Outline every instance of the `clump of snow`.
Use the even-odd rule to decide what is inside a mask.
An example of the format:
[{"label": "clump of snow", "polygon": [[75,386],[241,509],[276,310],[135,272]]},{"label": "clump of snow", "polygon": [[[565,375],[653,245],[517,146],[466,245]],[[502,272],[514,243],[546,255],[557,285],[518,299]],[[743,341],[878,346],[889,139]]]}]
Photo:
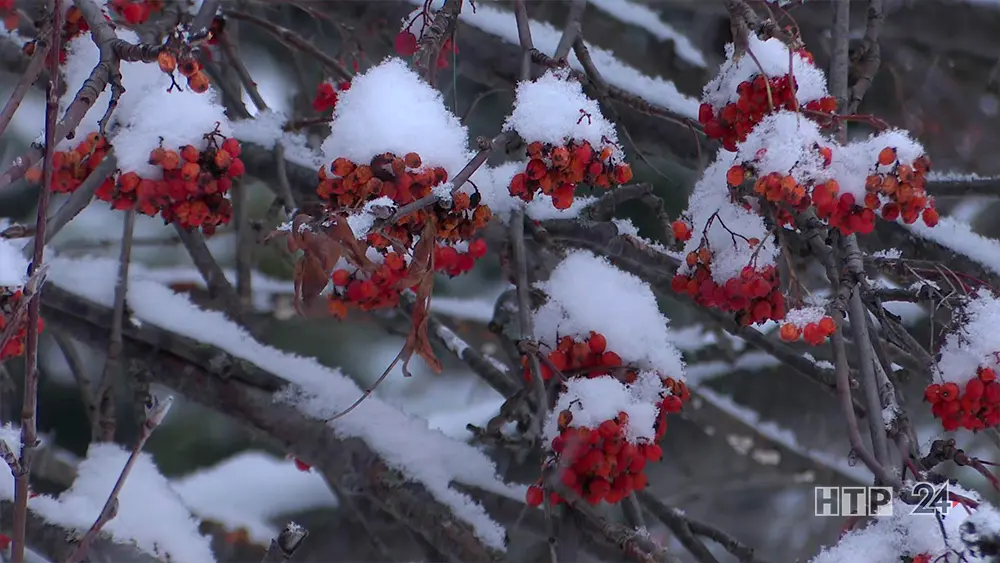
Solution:
[{"label": "clump of snow", "polygon": [[[24,257],[21,252],[10,240],[0,238],[0,287],[18,287],[27,282],[27,274],[28,262]],[[0,230],[3,230],[7,225],[0,221]]]},{"label": "clump of snow", "polygon": [[540,142],[559,146],[572,140],[579,142],[586,141],[597,151],[609,145],[614,148],[616,157],[620,158],[622,153],[613,124],[604,118],[596,101],[586,96],[580,82],[571,77],[568,69],[553,69],[532,81],[523,81],[518,84],[512,113],[504,123],[504,130],[513,130],[527,142]]},{"label": "clump of snow", "polygon": [[1000,369],[1000,332],[996,331],[1000,323],[1000,299],[985,289],[979,289],[964,306],[961,313],[965,320],[957,330],[947,335],[941,350],[937,368],[942,379],[962,385],[976,376],[978,367],[990,367],[996,370]]},{"label": "clump of snow", "polygon": [[867,527],[853,530],[844,535],[836,545],[826,549],[809,563],[851,563],[863,561],[867,563],[899,563],[903,555],[912,557],[922,554],[929,554],[931,561],[944,561],[944,555],[960,554],[960,560],[970,563],[984,563],[991,561],[991,557],[979,557],[969,552],[961,536],[962,524],[967,521],[995,521],[997,513],[995,508],[983,502],[979,496],[956,485],[949,485],[949,491],[978,502],[979,508],[970,509],[962,505],[953,506],[940,519],[934,516],[910,514],[914,507],[897,499],[893,500],[893,516],[874,518]]},{"label": "clump of snow", "polygon": [[[594,378],[572,378],[567,381],[565,389],[560,395],[556,404],[545,422],[544,431],[545,443],[550,444],[560,433],[558,422],[559,414],[567,409],[573,415],[570,427],[596,429],[603,421],[615,419],[621,411],[628,415],[628,423],[625,428],[625,437],[628,442],[635,444],[652,442],[655,438],[655,423],[657,419],[658,409],[656,405],[657,397],[641,384],[634,386],[625,384],[610,375]],[[660,391],[664,391],[660,379],[655,373],[645,372],[645,378],[658,386]]]},{"label": "clump of snow", "polygon": [[817,323],[827,315],[823,307],[812,306],[814,307],[808,307],[794,308],[787,311],[783,322],[792,324],[801,328],[811,323]]},{"label": "clump of snow", "polygon": [[[155,465],[149,453],[140,453],[118,496],[119,502],[117,516],[107,523],[103,529],[116,543],[133,544],[139,549],[156,557],[182,563],[203,563],[215,561],[208,538],[200,534],[198,521],[193,517]],[[129,456],[129,452],[112,443],[95,443],[90,446],[86,459],[81,462],[73,485],[57,497],[41,495],[29,501],[29,508],[48,522],[82,534],[88,530],[99,515]]]},{"label": "clump of snow", "polygon": [[[175,149],[189,144],[202,148],[207,144],[203,136],[212,131],[218,122],[220,132],[227,136],[231,134],[230,123],[213,89],[199,95],[186,87],[169,91],[172,84],[171,78],[160,70],[158,65],[139,62],[121,62],[122,84],[126,92],[120,96],[106,131],[114,148],[120,170],[133,171],[144,177],[156,178],[161,169],[148,163],[150,152],[161,144],[166,147]],[[66,83],[67,89],[60,102],[61,111],[66,109],[95,66],[100,62],[100,52],[91,37],[85,33],[67,44]],[[85,135],[99,131],[99,123],[105,112],[111,99],[111,89],[107,87],[81,121],[75,140],[61,140],[57,148],[66,150],[76,145]],[[137,34],[128,30],[117,30],[120,39],[134,43],[140,43]]]},{"label": "clump of snow", "polygon": [[718,74],[704,87],[702,100],[717,110],[730,103],[737,101],[739,97],[737,88],[740,83],[751,80],[763,70],[763,74],[772,78],[787,76],[791,70],[798,88],[796,94],[797,101],[802,104],[828,96],[826,77],[824,73],[798,53],[792,53],[790,58],[788,47],[780,40],[774,37],[762,42],[754,33],[749,34],[748,53],[737,61],[733,60],[735,48],[732,43],[725,45],[726,61],[721,65]]},{"label": "clump of snow", "polygon": [[[408,416],[374,395],[364,401],[348,415],[328,423],[336,435],[343,438],[360,438],[392,468],[399,470],[405,477],[423,485],[436,500],[449,507],[457,518],[469,524],[484,544],[498,550],[505,550],[505,532],[476,501],[451,486],[453,480],[522,501],[526,490],[524,486],[505,484],[497,474],[493,461],[478,449],[429,429],[426,421]],[[295,406],[306,416],[322,421],[343,411],[362,395],[362,389],[351,379],[338,370],[323,366],[314,359],[290,354],[260,343],[244,330],[217,311],[206,311],[192,304],[187,296],[178,294],[159,284],[133,276],[130,270],[130,305],[137,320],[186,336],[206,345],[218,347],[235,357],[253,364],[288,381],[289,386],[275,394],[275,400]],[[94,259],[78,260],[55,258],[50,263],[50,280],[61,288],[105,306],[113,305],[117,259]]]},{"label": "clump of snow", "polygon": [[[593,64],[608,84],[640,97],[649,102],[691,119],[697,119],[699,104],[698,100],[682,94],[673,82],[657,77],[649,77],[616,57],[613,53],[586,42]],[[516,20],[511,11],[499,9],[487,4],[477,4],[475,10],[462,10],[458,17],[460,21],[501,39],[510,45],[520,45]],[[545,22],[528,20],[534,47],[544,53],[554,53],[564,32]],[[408,0],[412,5],[421,6],[427,5],[432,10],[440,10],[445,0]],[[583,66],[571,50],[567,58],[571,68],[583,72]],[[420,19],[412,30],[415,35],[420,36]]]},{"label": "clump of snow", "polygon": [[172,481],[172,486],[187,507],[198,517],[221,524],[229,531],[244,529],[255,543],[266,544],[281,531],[273,522],[282,516],[304,511],[337,506],[337,501],[320,473],[300,471],[292,460],[283,460],[262,452],[246,451],[231,457],[214,466],[199,470],[184,477]]},{"label": "clump of snow", "polygon": [[614,267],[605,259],[583,250],[576,250],[567,254],[566,258],[554,269],[549,280],[536,284],[548,297],[548,301],[534,313],[534,326],[538,339],[554,347],[561,336],[570,336],[582,339],[589,336],[590,331],[596,331],[606,337],[607,349],[618,354],[624,362],[646,369],[654,370],[676,379],[681,379],[684,367],[680,354],[669,340],[668,320],[660,311],[654,295],[648,284],[637,277]]},{"label": "clump of snow", "polygon": [[800,184],[822,182],[830,177],[830,171],[824,168],[824,161],[816,146],[835,148],[834,143],[823,136],[815,122],[796,112],[780,111],[766,116],[754,128],[738,148],[738,162],[753,162],[753,166],[759,177],[774,172],[784,175],[790,175]]},{"label": "clump of snow", "polygon": [[[726,177],[727,171],[736,161],[736,154],[721,149],[716,159],[705,171],[702,177],[696,184],[689,199],[689,206],[685,214],[690,217],[693,233],[692,238],[686,242],[683,254],[698,251],[704,236],[712,253],[711,271],[713,280],[720,285],[739,276],[743,267],[752,266],[757,269],[776,264],[778,249],[774,243],[761,216],[731,201]],[[678,272],[686,275],[691,269],[683,262]],[[761,242],[758,246],[752,248],[747,239],[755,239]]]},{"label": "clump of snow", "polygon": [[[328,163],[341,156],[356,163],[367,164],[373,157],[388,152],[401,156],[411,152],[417,152],[425,166],[442,166],[452,178],[475,156],[469,150],[467,129],[446,107],[441,93],[423,80],[401,59],[391,57],[354,78],[350,89],[339,93],[339,99],[333,113],[330,136],[323,143],[322,150]],[[489,176],[478,169],[471,179],[480,188],[490,189]]]},{"label": "clump of snow", "polygon": [[389,196],[383,196],[367,202],[366,202],[362,209],[355,213],[348,215],[347,221],[357,239],[362,240],[368,235],[378,218],[376,212],[386,213],[391,214],[397,207],[394,201]]}]

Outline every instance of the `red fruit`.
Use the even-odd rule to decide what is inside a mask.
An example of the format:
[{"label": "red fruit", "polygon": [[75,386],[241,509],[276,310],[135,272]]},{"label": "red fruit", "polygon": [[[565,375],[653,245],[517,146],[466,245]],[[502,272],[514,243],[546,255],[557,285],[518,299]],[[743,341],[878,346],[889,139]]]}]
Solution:
[{"label": "red fruit", "polygon": [[965,398],[966,398],[972,401],[978,401],[983,395],[985,391],[985,384],[980,379],[976,378],[968,381],[965,391]]},{"label": "red fruit", "polygon": [[644,453],[645,457],[648,461],[659,461],[662,457],[662,449],[659,445],[655,444],[648,444],[645,449]]},{"label": "red fruit", "polygon": [[949,382],[940,386],[940,396],[943,401],[947,401],[949,402],[956,401],[959,395],[960,390],[957,384]]},{"label": "red fruit", "polygon": [[408,30],[402,30],[396,36],[394,42],[394,47],[397,53],[402,56],[407,57],[414,55],[418,49],[418,42],[416,36]]},{"label": "red fruit", "polygon": [[727,183],[731,186],[738,186],[742,184],[745,178],[745,171],[743,167],[739,165],[733,165],[727,172],[726,179],[727,177]]},{"label": "red fruit", "polygon": [[797,341],[800,335],[800,330],[795,324],[787,323],[781,326],[780,333],[780,337],[782,341],[789,342]]},{"label": "red fruit", "polygon": [[936,209],[932,207],[929,207],[923,210],[922,217],[925,223],[929,227],[935,227],[939,220],[939,215]]},{"label": "red fruit", "polygon": [[487,250],[487,246],[485,240],[481,239],[477,239],[469,244],[468,253],[472,258],[476,259],[480,259],[485,255]]},{"label": "red fruit", "polygon": [[836,331],[836,325],[834,319],[830,317],[823,317],[819,323],[819,327],[827,337],[831,335]]},{"label": "red fruit", "polygon": [[617,367],[622,365],[622,360],[619,355],[613,352],[605,352],[601,358],[601,365],[608,367]]},{"label": "red fruit", "polygon": [[941,399],[940,395],[941,387],[939,384],[930,384],[925,390],[924,397],[925,401],[933,404],[938,403]]},{"label": "red fruit", "polygon": [[674,221],[671,226],[673,234],[676,240],[683,242],[690,240],[691,236],[691,230],[689,226],[682,221]]},{"label": "red fruit", "polygon": [[526,495],[526,502],[528,506],[536,507],[541,505],[544,500],[544,492],[542,488],[535,485],[528,487]]},{"label": "red fruit", "polygon": [[607,345],[605,337],[598,333],[591,331],[588,341],[588,345],[591,351],[595,354],[603,354]]},{"label": "red fruit", "polygon": [[297,458],[293,458],[296,467],[299,471],[306,472],[310,471],[311,467],[310,465]]},{"label": "red fruit", "polygon": [[978,375],[981,380],[985,382],[992,382],[996,380],[996,374],[994,370],[988,367],[980,368]]}]

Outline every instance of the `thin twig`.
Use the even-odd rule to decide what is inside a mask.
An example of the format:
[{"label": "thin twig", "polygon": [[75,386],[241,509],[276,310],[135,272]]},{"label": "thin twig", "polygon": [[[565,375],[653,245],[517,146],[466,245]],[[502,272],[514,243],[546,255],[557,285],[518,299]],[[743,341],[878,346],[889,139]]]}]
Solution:
[{"label": "thin twig", "polygon": [[587,4],[586,0],[573,0],[569,8],[566,23],[553,57],[558,60],[566,59],[574,43],[581,32],[581,23]]},{"label": "thin twig", "polygon": [[232,186],[234,223],[236,234],[236,254],[235,258],[236,274],[236,291],[242,311],[248,311],[252,309],[252,276],[254,252],[254,242],[250,230],[247,184],[240,180],[235,180]]},{"label": "thin twig", "polygon": [[118,272],[114,293],[113,313],[110,338],[103,373],[95,397],[96,413],[92,413],[92,437],[93,441],[113,442],[116,430],[116,404],[115,383],[122,374],[121,358],[123,343],[122,336],[123,324],[127,315],[126,306],[126,299],[128,287],[128,279],[136,212],[130,209],[124,215]]},{"label": "thin twig", "polygon": [[176,231],[178,235],[204,280],[211,296],[220,300],[224,311],[229,317],[239,324],[243,324],[243,312],[238,294],[212,255],[202,234],[198,231],[190,230],[175,224]]},{"label": "thin twig", "polygon": [[[527,268],[527,261],[524,237],[524,227],[525,215],[523,209],[519,208],[512,213],[509,230],[511,247],[514,263],[514,272],[517,289],[518,317],[520,332],[520,341],[525,346],[531,346],[534,340],[531,312]],[[536,354],[530,352],[527,357],[531,378],[531,382],[535,395],[537,414],[532,420],[533,430],[531,434],[532,438],[536,438],[541,424],[548,409],[548,397],[541,373],[540,363]],[[523,348],[520,353],[525,354]]]},{"label": "thin twig", "polygon": [[27,68],[21,76],[9,99],[0,112],[0,136],[3,135],[25,96],[41,73],[45,65],[46,56],[49,50],[48,41],[43,35],[35,45],[35,50]]},{"label": "thin twig", "polygon": [[228,33],[221,33],[218,38],[218,44],[225,55],[227,60],[234,69],[242,84],[258,111],[267,111],[268,107],[260,93],[257,87],[257,83],[253,80],[249,72],[238,53],[236,48]]},{"label": "thin twig", "polygon": [[146,419],[140,430],[139,436],[106,502],[96,520],[80,541],[65,563],[78,563],[82,561],[88,551],[90,544],[97,536],[106,524],[117,515],[118,507],[118,496],[143,448],[151,435],[161,423],[169,410],[173,400],[171,395],[162,400],[155,396],[146,409]]},{"label": "thin twig", "polygon": [[[43,288],[39,286],[30,296],[23,296],[28,302],[26,336],[24,389],[21,416],[21,435],[20,470],[15,477],[13,537],[12,536],[11,557],[13,563],[24,563],[30,474],[33,455],[37,446],[37,400],[39,376],[37,365],[38,353],[38,325],[41,301],[40,294]],[[47,214],[55,167],[54,159],[57,136],[59,101],[59,56],[48,57],[49,81],[46,94],[45,141],[43,182],[39,192],[33,256],[28,268],[29,278],[43,267]],[[63,19],[64,15],[62,0],[49,0],[47,7],[51,15],[50,42],[52,53],[58,53],[61,48]]]},{"label": "thin twig", "polygon": [[515,0],[515,16],[519,41],[522,51],[522,57],[520,73],[520,80],[531,80],[531,74],[532,52],[534,48],[531,35],[530,22],[527,12],[525,0]]}]

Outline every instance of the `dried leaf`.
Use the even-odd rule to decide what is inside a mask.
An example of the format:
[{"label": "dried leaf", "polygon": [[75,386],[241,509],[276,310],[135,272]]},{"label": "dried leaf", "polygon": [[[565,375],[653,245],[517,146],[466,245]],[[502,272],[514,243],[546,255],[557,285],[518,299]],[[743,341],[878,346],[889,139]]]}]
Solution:
[{"label": "dried leaf", "polygon": [[367,258],[367,246],[361,241],[356,238],[346,219],[340,216],[336,216],[331,219],[332,224],[328,233],[331,239],[339,245],[348,260],[357,267],[368,273],[373,272],[378,266]]},{"label": "dried leaf", "polygon": [[298,294],[303,306],[307,307],[311,305],[329,283],[331,275],[327,273],[322,261],[313,254],[306,254],[300,262],[302,266],[300,274],[299,290]]}]

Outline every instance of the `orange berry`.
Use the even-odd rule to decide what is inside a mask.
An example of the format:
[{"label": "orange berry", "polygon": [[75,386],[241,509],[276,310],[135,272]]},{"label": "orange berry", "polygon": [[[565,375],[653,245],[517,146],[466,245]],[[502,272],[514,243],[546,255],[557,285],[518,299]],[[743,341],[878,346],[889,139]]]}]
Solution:
[{"label": "orange berry", "polygon": [[232,162],[232,157],[225,149],[220,149],[216,151],[214,159],[214,163],[218,168],[223,170],[229,167]]},{"label": "orange berry", "polygon": [[895,149],[890,147],[884,147],[878,155],[878,164],[885,166],[890,165],[895,162],[897,158],[897,154]]},{"label": "orange berry", "polygon": [[786,323],[780,327],[780,339],[786,342],[792,342],[797,340],[800,336],[800,330],[798,326],[790,323]]},{"label": "orange berry", "polygon": [[173,170],[180,166],[180,156],[176,151],[166,150],[163,154],[162,158],[159,164],[164,170]]},{"label": "orange berry", "polygon": [[200,71],[199,71],[188,77],[188,85],[190,89],[199,94],[206,92],[209,88],[209,80],[206,74]]},{"label": "orange berry", "polygon": [[180,156],[182,157],[184,161],[192,163],[196,163],[200,158],[200,151],[192,145],[185,145],[181,150]]},{"label": "orange berry", "polygon": [[731,186],[739,186],[744,182],[745,176],[745,171],[741,165],[733,165],[728,171],[726,175],[727,183]]},{"label": "orange berry", "polygon": [[174,72],[177,67],[177,60],[171,53],[164,51],[158,55],[157,60],[161,71],[168,74]]},{"label": "orange berry", "polygon": [[606,348],[607,343],[605,337],[598,333],[591,331],[588,341],[588,345],[591,351],[595,354],[603,354]]},{"label": "orange berry", "polygon": [[831,335],[836,331],[836,324],[833,318],[827,316],[822,318],[819,322],[819,327],[827,337]]},{"label": "orange berry", "polygon": [[197,163],[191,162],[187,162],[181,169],[181,175],[184,180],[189,181],[193,181],[197,179],[201,172],[201,167]]}]

